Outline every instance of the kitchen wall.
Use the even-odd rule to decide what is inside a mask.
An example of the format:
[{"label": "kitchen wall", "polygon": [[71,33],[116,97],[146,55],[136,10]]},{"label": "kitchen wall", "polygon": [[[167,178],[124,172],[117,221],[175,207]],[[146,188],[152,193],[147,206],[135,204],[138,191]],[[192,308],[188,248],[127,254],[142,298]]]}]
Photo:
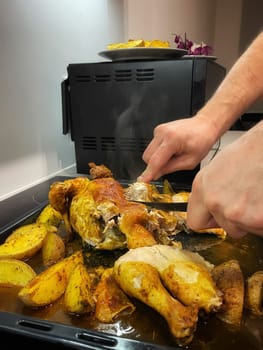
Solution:
[{"label": "kitchen wall", "polygon": [[75,161],[74,146],[68,135],[62,135],[62,128],[60,84],[67,73],[66,68],[69,63],[80,62],[95,62],[101,60],[97,53],[105,49],[109,42],[120,41],[124,40],[123,17],[123,0],[0,0],[0,119],[1,123],[0,134],[0,200],[49,177],[64,169],[69,169],[74,166]]},{"label": "kitchen wall", "polygon": [[182,36],[186,33],[188,38],[195,42],[199,43],[202,41],[207,43],[213,47],[213,55],[218,56],[218,62],[224,66],[228,70],[239,55],[239,40],[241,21],[243,0],[145,0],[124,0],[125,26],[125,35],[126,39],[133,38],[158,39],[170,41],[171,46],[174,47],[174,33],[178,34]]},{"label": "kitchen wall", "polygon": [[190,39],[197,42],[202,41],[213,44],[214,32],[214,27],[216,12],[215,0],[124,0],[125,8],[125,34],[126,38],[142,38],[150,40],[157,39],[168,40],[173,47],[174,33],[184,36],[185,32]]},{"label": "kitchen wall", "polygon": [[[205,41],[214,48],[213,54],[218,57],[218,62],[229,70],[261,23],[261,18],[258,14],[256,23],[254,19],[255,13],[262,13],[262,0],[253,0],[253,7],[250,0],[69,0],[0,0],[0,119],[1,123],[0,134],[0,200],[63,171],[74,172],[75,157],[73,144],[69,135],[62,135],[60,84],[66,75],[68,63],[101,61],[98,52],[106,48],[107,43],[122,41],[131,38],[140,38],[169,40],[173,46],[174,34],[186,35],[195,42]],[[248,31],[253,22],[253,30]],[[245,35],[240,33],[250,33]]]},{"label": "kitchen wall", "polygon": [[158,39],[170,41],[171,46],[175,48],[174,39],[174,33],[184,36],[185,32],[188,38],[198,43],[204,41],[213,47],[213,53],[217,58],[217,62],[225,67],[228,72],[229,70],[240,55],[244,51],[251,41],[263,27],[262,10],[263,12],[263,0],[199,0],[124,0],[124,10],[125,36],[126,40],[132,38]]}]

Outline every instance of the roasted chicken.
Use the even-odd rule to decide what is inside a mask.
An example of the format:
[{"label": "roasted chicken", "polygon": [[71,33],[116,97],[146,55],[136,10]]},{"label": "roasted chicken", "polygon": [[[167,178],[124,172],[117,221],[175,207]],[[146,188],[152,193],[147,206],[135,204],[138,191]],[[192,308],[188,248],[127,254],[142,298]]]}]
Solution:
[{"label": "roasted chicken", "polygon": [[[127,195],[128,191],[123,188],[120,183],[113,178],[109,169],[102,165],[98,166],[90,162],[90,169],[91,179],[82,177],[77,178],[55,183],[51,187],[49,193],[49,201],[52,207],[62,214],[69,236],[72,236],[74,232],[78,233],[85,242],[97,249],[113,250],[126,247],[129,249],[144,246],[151,246],[161,242],[167,244],[172,244],[172,241],[168,239],[168,235],[179,231],[177,226],[179,221],[176,216],[170,213],[154,210],[148,210],[144,204],[136,203],[128,200]],[[151,189],[152,195],[155,199],[162,198],[163,195],[159,194],[150,184],[147,188]]]},{"label": "roasted chicken", "polygon": [[203,310],[208,313],[218,311],[222,304],[222,294],[215,284],[212,278],[211,273],[213,266],[198,254],[187,251],[177,247],[162,245],[155,245],[151,247],[143,247],[129,250],[126,254],[122,255],[114,264],[114,274],[115,278],[121,287],[127,294],[136,298],[142,301],[156,310],[165,317],[174,336],[180,339],[183,343],[188,341],[193,335],[197,320],[198,311]]},{"label": "roasted chicken", "polygon": [[157,311],[165,318],[169,326],[171,332],[178,342],[182,345],[189,343],[192,339],[196,326],[198,318],[198,309],[196,305],[192,305],[187,307],[171,296],[162,283],[158,271],[153,266],[143,261],[123,261],[115,266],[115,278],[125,293],[126,293],[132,297],[136,298]]},{"label": "roasted chicken", "polygon": [[[166,181],[165,185],[167,189],[169,185],[169,189],[165,191],[167,193],[159,193],[156,187],[152,184],[140,182],[136,182],[131,184],[124,190],[125,196],[128,200],[134,201],[151,202],[168,202],[166,203],[175,202],[187,202],[189,197],[190,193],[189,191],[181,191],[177,192],[173,191],[169,183]],[[175,226],[180,231],[184,230],[189,233],[191,231],[187,227],[187,212],[174,212],[169,214],[169,220],[170,222],[173,216],[176,223],[174,228],[173,226],[173,231],[175,230]],[[213,234],[222,239],[226,239],[226,231],[222,228],[212,228],[208,229],[203,229],[194,232],[197,233],[206,233]],[[153,216],[156,216],[156,211],[153,211]],[[167,218],[165,220],[167,223]]]},{"label": "roasted chicken", "polygon": [[100,321],[106,323],[113,322],[121,313],[130,314],[135,311],[135,307],[124,292],[117,283],[113,275],[113,268],[106,268],[102,274],[94,294],[94,297],[96,301],[95,317]]}]

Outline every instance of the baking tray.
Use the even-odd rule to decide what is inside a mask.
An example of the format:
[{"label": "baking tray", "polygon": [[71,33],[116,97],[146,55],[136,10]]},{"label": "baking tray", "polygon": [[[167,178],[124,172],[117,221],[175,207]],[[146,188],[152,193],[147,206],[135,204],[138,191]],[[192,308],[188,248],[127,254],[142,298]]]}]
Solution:
[{"label": "baking tray", "polygon": [[[74,349],[145,349],[149,350],[174,349],[180,349],[170,334],[165,320],[153,310],[135,300],[136,312],[128,317],[124,317],[112,324],[100,324],[89,318],[78,317],[72,317],[65,315],[59,302],[47,308],[29,309],[16,299],[16,290],[4,288],[0,288],[0,336],[10,342],[20,340],[27,344],[36,340],[41,343],[57,349],[66,347]],[[199,320],[193,341],[186,347],[190,350],[217,350],[221,349],[256,350],[263,350],[263,317],[254,318],[244,310],[243,319],[240,329],[231,327],[214,316],[210,316]],[[263,269],[263,242],[262,238],[250,235],[238,240],[227,239],[221,242],[211,235],[191,235],[179,234],[178,238],[186,249],[197,251],[211,262],[217,264],[234,258],[238,260],[245,278],[254,272]],[[37,186],[30,195],[35,203],[33,207],[23,205],[24,216],[21,212],[18,218],[13,218],[9,224],[1,228],[0,235],[0,243],[17,227],[26,223],[32,222],[47,203],[48,188],[54,179],[43,185]],[[13,199],[17,207],[19,203],[15,197]],[[4,206],[4,200],[0,206]]]}]

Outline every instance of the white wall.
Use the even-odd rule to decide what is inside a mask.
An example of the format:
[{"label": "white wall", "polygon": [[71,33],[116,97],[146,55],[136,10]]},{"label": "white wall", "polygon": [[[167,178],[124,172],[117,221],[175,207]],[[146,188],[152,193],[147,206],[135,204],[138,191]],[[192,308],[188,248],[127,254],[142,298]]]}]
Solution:
[{"label": "white wall", "polygon": [[242,11],[243,0],[144,0],[124,0],[125,24],[125,36],[126,40],[132,38],[158,39],[170,41],[171,46],[173,47],[174,33],[182,35],[186,32],[188,38],[196,42],[204,41],[213,47],[213,55],[217,56],[218,62],[224,66],[228,71],[239,55],[239,41]]},{"label": "white wall", "polygon": [[215,54],[218,58],[218,62],[224,66],[228,71],[239,56],[240,55],[239,48],[239,41],[241,24],[242,8],[242,0],[216,0],[216,10],[215,33],[214,40]]},{"label": "white wall", "polygon": [[123,23],[123,7],[122,0],[0,0],[0,120],[1,124],[0,133],[0,200],[22,189],[38,182],[74,164],[75,160],[74,145],[71,141],[69,135],[62,135],[62,125],[60,84],[67,72],[66,68],[69,63],[80,62],[93,62],[101,60],[97,53],[105,49],[109,42],[120,41],[124,40]]},{"label": "white wall", "polygon": [[216,11],[216,0],[124,0],[125,7],[125,39],[142,38],[150,40],[157,39],[170,41],[173,47],[174,34],[179,34],[184,36],[185,31],[189,39],[198,42],[204,41],[212,45],[214,37],[214,27]]}]

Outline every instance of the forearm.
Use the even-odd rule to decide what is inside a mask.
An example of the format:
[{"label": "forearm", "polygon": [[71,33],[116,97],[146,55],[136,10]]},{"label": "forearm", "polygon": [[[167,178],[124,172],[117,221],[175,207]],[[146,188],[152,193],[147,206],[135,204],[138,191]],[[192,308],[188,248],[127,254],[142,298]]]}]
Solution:
[{"label": "forearm", "polygon": [[233,123],[256,101],[263,97],[263,31],[259,35],[234,65],[215,93],[202,109],[197,114],[195,117],[205,119],[211,124],[215,140],[230,128]]}]

